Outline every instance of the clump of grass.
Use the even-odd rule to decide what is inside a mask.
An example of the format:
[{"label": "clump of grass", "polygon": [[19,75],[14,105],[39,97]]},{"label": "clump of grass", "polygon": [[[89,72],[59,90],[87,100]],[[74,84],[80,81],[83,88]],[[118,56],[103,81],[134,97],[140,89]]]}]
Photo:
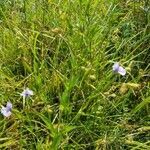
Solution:
[{"label": "clump of grass", "polygon": [[[12,102],[13,106],[11,117],[7,118],[1,115],[0,118],[0,149],[51,149],[55,150],[60,149],[104,149],[108,150],[113,149],[150,149],[150,126],[149,118],[150,86],[149,82],[150,72],[150,66],[149,41],[150,37],[149,30],[150,25],[149,4],[149,0],[133,1],[106,0],[84,1],[73,1],[41,0],[37,1],[33,0],[17,0],[13,1],[9,0],[4,0],[0,2],[0,68],[0,100],[0,104],[4,106],[8,100]],[[112,67],[115,62],[119,62],[122,67],[126,69],[127,72],[125,76],[113,73]],[[33,96],[23,100],[20,94],[23,89],[28,87],[35,92]]]}]

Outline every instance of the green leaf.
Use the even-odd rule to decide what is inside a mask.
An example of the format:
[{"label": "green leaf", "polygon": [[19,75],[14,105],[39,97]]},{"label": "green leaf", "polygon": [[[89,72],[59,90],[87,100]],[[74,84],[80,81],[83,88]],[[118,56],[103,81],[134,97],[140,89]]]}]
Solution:
[{"label": "green leaf", "polygon": [[132,114],[134,114],[141,110],[143,107],[149,103],[150,103],[150,97],[147,97],[147,98],[143,100],[140,104],[137,105],[131,113]]}]

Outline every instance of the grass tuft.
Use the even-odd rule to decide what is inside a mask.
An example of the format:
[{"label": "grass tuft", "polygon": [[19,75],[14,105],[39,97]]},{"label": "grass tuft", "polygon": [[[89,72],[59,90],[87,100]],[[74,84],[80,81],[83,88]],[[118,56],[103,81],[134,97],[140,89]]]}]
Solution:
[{"label": "grass tuft", "polygon": [[[0,114],[0,150],[12,149],[17,150],[21,149],[54,150],[71,150],[75,149],[88,150],[135,150],[150,149],[150,113],[149,109],[150,97],[150,48],[149,44],[150,38],[150,2],[147,0],[136,1],[128,0],[123,1],[115,0],[96,0],[92,1],[88,0],[67,1],[49,0],[0,0],[0,7],[0,105],[3,106],[9,101],[13,104],[12,115],[7,118]],[[112,72],[112,66],[117,61],[127,72],[125,76]],[[24,99],[19,95],[27,87],[34,91],[34,95]]]}]

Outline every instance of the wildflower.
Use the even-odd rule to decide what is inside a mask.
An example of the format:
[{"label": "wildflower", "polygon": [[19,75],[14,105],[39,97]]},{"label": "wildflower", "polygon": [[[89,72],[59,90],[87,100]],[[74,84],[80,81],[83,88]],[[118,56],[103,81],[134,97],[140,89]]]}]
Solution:
[{"label": "wildflower", "polygon": [[126,71],[123,67],[119,66],[119,63],[117,62],[113,65],[113,71],[118,73],[122,75],[123,77],[126,73]]},{"label": "wildflower", "polygon": [[33,91],[28,88],[26,88],[20,95],[24,97],[24,98],[27,97],[32,96],[33,95]]},{"label": "wildflower", "polygon": [[5,117],[9,117],[11,114],[12,107],[12,103],[11,102],[7,102],[7,103],[6,107],[2,106],[1,111],[1,112]]}]

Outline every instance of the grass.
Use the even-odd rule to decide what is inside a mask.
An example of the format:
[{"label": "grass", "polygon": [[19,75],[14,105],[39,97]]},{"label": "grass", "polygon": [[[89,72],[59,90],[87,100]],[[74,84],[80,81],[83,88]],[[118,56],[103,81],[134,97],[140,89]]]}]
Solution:
[{"label": "grass", "polygon": [[[135,1],[129,0],[122,1],[118,0],[78,0],[74,1],[68,0],[61,1],[55,0],[1,0],[0,3],[0,91],[0,105],[5,105],[7,101],[11,101],[13,105],[12,115],[7,118],[0,114],[0,149],[28,150],[115,150],[146,150],[150,149],[150,112],[149,108],[150,98],[150,13],[148,0]],[[114,62],[119,62],[126,69],[127,73],[124,77],[112,72],[112,66]],[[34,91],[34,95],[26,100],[23,108],[23,100],[20,94],[26,86]]]}]

